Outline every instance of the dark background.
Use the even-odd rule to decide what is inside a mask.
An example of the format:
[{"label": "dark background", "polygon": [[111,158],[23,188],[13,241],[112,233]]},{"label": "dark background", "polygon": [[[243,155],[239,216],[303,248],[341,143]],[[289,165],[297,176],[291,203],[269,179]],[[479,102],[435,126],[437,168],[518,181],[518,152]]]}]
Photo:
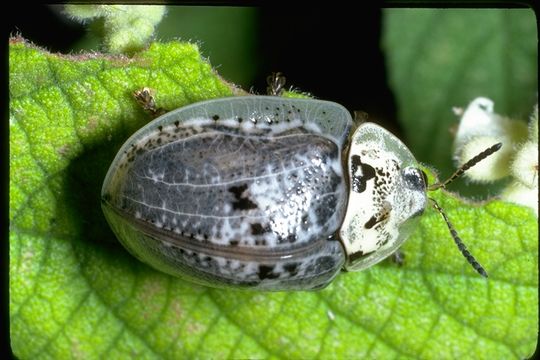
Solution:
[{"label": "dark background", "polygon": [[[291,86],[300,91],[308,93],[317,98],[335,101],[342,104],[351,111],[360,110],[368,113],[371,120],[382,124],[398,134],[393,96],[387,84],[384,59],[379,45],[381,33],[381,9],[372,7],[319,6],[311,5],[303,8],[282,6],[257,8],[204,6],[200,7],[169,6],[167,15],[157,28],[156,39],[162,41],[177,39],[194,41],[200,45],[201,51],[223,77],[247,90],[262,94],[266,92],[266,77],[272,72],[280,71],[287,77],[287,88]],[[60,13],[62,5],[28,5],[33,11],[13,11],[8,21],[11,35],[19,34],[32,42],[53,52],[69,53],[92,50],[99,51],[99,40],[88,35],[87,27],[68,19]]]}]

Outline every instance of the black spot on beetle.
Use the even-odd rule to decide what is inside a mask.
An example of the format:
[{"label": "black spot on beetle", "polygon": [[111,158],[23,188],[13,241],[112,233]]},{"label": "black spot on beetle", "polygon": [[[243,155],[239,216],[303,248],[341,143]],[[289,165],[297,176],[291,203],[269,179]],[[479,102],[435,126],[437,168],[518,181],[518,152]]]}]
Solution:
[{"label": "black spot on beetle", "polygon": [[239,242],[238,240],[230,240],[229,244],[232,246],[238,246]]},{"label": "black spot on beetle", "polygon": [[234,210],[245,210],[256,209],[259,207],[247,197],[244,197],[243,194],[248,188],[247,183],[239,186],[233,186],[229,188],[229,192],[233,193],[235,197],[235,201],[232,204]]},{"label": "black spot on beetle", "polygon": [[159,131],[161,132],[163,130],[163,126],[159,125],[161,126],[158,126]]},{"label": "black spot on beetle", "polygon": [[270,227],[268,225],[264,226],[262,224],[258,223],[253,223],[255,224],[251,224],[251,234],[254,235],[261,235],[265,233],[267,233],[271,231]]},{"label": "black spot on beetle", "polygon": [[180,123],[178,120],[174,122],[174,124],[177,128],[178,127]]},{"label": "black spot on beetle", "polygon": [[383,240],[377,243],[381,247],[387,244],[391,237],[390,238],[390,234],[386,233],[385,235],[384,233],[384,237]]},{"label": "black spot on beetle", "polygon": [[353,262],[357,260],[367,256],[371,254],[372,252],[365,253],[361,251],[359,251],[354,253],[353,253],[349,255],[349,262]]},{"label": "black spot on beetle", "polygon": [[260,281],[256,280],[245,280],[247,281],[242,281],[241,284],[242,285],[249,288],[250,287],[255,287],[259,285],[260,285]]},{"label": "black spot on beetle", "polygon": [[273,272],[275,266],[259,265],[258,274],[259,279],[263,280],[264,279],[274,279],[279,277],[279,274]]},{"label": "black spot on beetle", "polygon": [[288,272],[292,278],[294,276],[298,273],[298,269],[299,263],[290,263],[283,265],[284,270]]},{"label": "black spot on beetle", "polygon": [[229,192],[233,193],[237,199],[238,198],[239,198],[246,189],[247,191],[247,184],[242,184],[244,185],[237,186],[233,186],[229,188]]},{"label": "black spot on beetle", "polygon": [[220,116],[219,118],[219,115],[216,114],[212,116],[212,119],[215,121],[219,120]]},{"label": "black spot on beetle", "polygon": [[382,202],[382,208],[365,223],[364,226],[366,229],[370,229],[374,227],[375,225],[388,219],[392,210],[392,205],[386,200]]},{"label": "black spot on beetle", "polygon": [[287,241],[291,243],[292,243],[296,242],[297,238],[297,235],[295,234],[289,234],[287,237]]},{"label": "black spot on beetle", "polygon": [[255,241],[255,245],[260,246],[265,246],[267,245],[267,241],[264,239],[256,239]]},{"label": "black spot on beetle", "polygon": [[238,121],[239,123],[243,122],[243,118],[242,117],[238,117]]},{"label": "black spot on beetle", "polygon": [[[376,172],[374,168],[367,164],[362,163],[359,155],[353,155],[352,160],[351,169],[352,175],[351,184],[353,192],[361,193],[365,191],[367,185],[367,181],[375,177]],[[356,175],[360,167],[360,175]]]},{"label": "black spot on beetle", "polygon": [[374,216],[372,216],[364,225],[365,228],[367,229],[371,229],[377,222],[377,218]]}]

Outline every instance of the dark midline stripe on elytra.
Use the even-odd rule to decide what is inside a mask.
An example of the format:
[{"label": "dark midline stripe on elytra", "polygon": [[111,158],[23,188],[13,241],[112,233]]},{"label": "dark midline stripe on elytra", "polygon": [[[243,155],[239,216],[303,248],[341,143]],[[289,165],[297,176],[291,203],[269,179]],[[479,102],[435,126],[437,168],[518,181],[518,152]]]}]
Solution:
[{"label": "dark midline stripe on elytra", "polygon": [[[156,237],[151,233],[158,233],[172,239],[180,240],[178,245],[191,251],[202,252],[209,252],[204,249],[212,251],[217,256],[241,260],[251,259],[255,259],[263,261],[275,261],[276,256],[281,257],[288,256],[284,259],[290,260],[304,257],[307,251],[323,246],[325,241],[331,241],[328,239],[321,241],[315,241],[308,244],[302,243],[296,248],[284,250],[274,248],[270,249],[266,248],[234,246],[226,246],[213,244],[209,242],[202,243],[196,239],[197,243],[186,237],[176,233],[154,227],[143,220],[134,218],[133,216],[107,203],[108,208],[129,222],[134,222],[138,224],[137,229],[142,230],[147,236]],[[335,242],[340,242],[336,238]],[[173,241],[171,245],[175,245]]]}]

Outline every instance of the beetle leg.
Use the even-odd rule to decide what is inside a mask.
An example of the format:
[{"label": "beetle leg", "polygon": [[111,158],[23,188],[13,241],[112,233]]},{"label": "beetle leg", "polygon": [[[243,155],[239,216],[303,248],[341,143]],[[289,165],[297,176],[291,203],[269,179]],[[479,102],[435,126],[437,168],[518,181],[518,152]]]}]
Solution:
[{"label": "beetle leg", "polygon": [[391,261],[399,266],[401,266],[403,265],[405,260],[405,256],[404,252],[399,249],[398,249],[390,256]]}]

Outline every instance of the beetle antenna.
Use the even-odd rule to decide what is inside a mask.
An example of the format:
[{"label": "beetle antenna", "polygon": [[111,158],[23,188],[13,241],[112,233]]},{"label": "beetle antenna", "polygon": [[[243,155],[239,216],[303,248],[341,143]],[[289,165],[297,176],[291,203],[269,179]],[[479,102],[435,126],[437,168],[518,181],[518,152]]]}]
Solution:
[{"label": "beetle antenna", "polygon": [[441,183],[441,182],[436,183],[428,186],[428,191],[432,191],[440,188],[444,188],[450,183],[460,176],[466,171],[478,163],[499,150],[502,146],[502,143],[498,143],[493,145],[472,158],[455,171],[453,175],[445,181]]},{"label": "beetle antenna", "polygon": [[462,254],[476,271],[482,276],[487,278],[489,276],[485,270],[469,251],[459,236],[443,210],[434,199],[428,198],[431,202],[432,206],[441,214],[445,221],[453,239]]}]

